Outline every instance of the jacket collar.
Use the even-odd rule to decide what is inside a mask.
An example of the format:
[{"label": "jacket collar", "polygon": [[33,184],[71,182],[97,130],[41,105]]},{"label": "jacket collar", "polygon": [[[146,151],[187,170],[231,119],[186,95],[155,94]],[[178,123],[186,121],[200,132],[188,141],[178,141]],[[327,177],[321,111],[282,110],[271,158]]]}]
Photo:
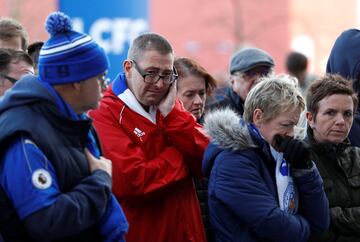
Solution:
[{"label": "jacket collar", "polygon": [[348,138],[346,138],[344,142],[338,144],[328,143],[318,143],[314,138],[313,134],[313,130],[308,125],[307,131],[307,135],[305,139],[311,146],[314,151],[321,153],[326,154],[331,157],[335,157],[334,154],[338,154],[344,152],[345,149],[350,146],[350,142]]},{"label": "jacket collar", "polygon": [[157,109],[155,106],[151,106],[149,110],[149,112],[145,111],[145,110],[138,101],[135,96],[128,87],[126,78],[125,73],[122,73],[117,76],[113,82],[112,89],[113,93],[121,100],[132,110],[142,116],[149,120],[151,122],[155,124],[156,124],[156,117]]}]

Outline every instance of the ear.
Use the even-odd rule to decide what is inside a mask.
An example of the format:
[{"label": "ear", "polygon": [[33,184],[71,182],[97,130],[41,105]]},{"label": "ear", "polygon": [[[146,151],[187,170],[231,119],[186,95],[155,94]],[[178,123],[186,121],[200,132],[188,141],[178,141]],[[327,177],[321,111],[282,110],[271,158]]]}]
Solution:
[{"label": "ear", "polygon": [[125,74],[128,79],[131,77],[132,71],[132,67],[133,63],[130,60],[126,59],[123,63],[123,67]]},{"label": "ear", "polygon": [[306,117],[308,121],[309,126],[313,129],[315,128],[315,119],[313,115],[308,110],[306,113]]},{"label": "ear", "polygon": [[81,82],[74,82],[76,83],[71,83],[71,86],[75,89],[73,90],[80,91],[81,91],[82,87],[82,86]]},{"label": "ear", "polygon": [[260,128],[261,125],[263,120],[263,114],[262,110],[257,108],[257,110],[256,108],[253,112],[253,123],[254,123],[256,127]]},{"label": "ear", "polygon": [[234,78],[231,74],[229,77],[229,81],[232,87],[234,84],[235,79]]}]

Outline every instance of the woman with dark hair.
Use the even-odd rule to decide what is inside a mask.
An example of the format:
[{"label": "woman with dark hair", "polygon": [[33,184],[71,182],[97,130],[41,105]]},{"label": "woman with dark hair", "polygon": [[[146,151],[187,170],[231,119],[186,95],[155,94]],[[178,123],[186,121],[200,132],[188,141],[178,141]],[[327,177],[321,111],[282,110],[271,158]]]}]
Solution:
[{"label": "woman with dark hair", "polygon": [[[207,96],[211,96],[212,92],[216,86],[216,81],[205,69],[194,60],[189,58],[182,57],[175,59],[174,65],[178,73],[177,86],[177,96],[182,102],[186,110],[193,114],[199,123],[203,122],[204,109]],[[204,226],[208,242],[211,242],[215,241],[214,235],[209,221],[208,212],[208,197],[207,193],[208,189],[208,181],[205,179],[194,179],[196,190],[202,213]]]},{"label": "woman with dark hair", "polygon": [[309,125],[307,132],[307,140],[310,145],[312,159],[316,164],[324,181],[325,191],[329,201],[331,221],[329,230],[319,236],[313,236],[311,241],[318,242],[326,241],[339,242],[356,242],[360,240],[360,148],[351,146],[348,135],[353,123],[354,117],[358,102],[357,96],[352,87],[350,82],[339,75],[327,75],[311,84],[308,89],[306,99],[308,109],[306,114]]},{"label": "woman with dark hair", "polygon": [[216,80],[200,65],[196,61],[189,58],[182,57],[175,59],[174,65],[178,73],[177,88],[177,97],[182,101],[184,106],[186,110],[192,113],[197,119],[201,124],[204,112],[205,104],[207,96],[211,96],[212,92],[216,86]]}]

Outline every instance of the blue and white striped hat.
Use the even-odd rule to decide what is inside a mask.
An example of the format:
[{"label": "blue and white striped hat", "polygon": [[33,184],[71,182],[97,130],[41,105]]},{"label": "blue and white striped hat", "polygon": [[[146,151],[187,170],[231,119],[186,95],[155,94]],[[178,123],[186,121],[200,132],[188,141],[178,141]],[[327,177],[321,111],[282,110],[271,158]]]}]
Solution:
[{"label": "blue and white striped hat", "polygon": [[108,59],[103,49],[88,35],[81,33],[72,30],[72,24],[70,18],[62,12],[53,12],[48,17],[45,24],[47,32],[51,35],[46,43],[42,46],[39,57],[39,64],[38,62],[40,80],[53,85],[70,83],[82,81],[100,74],[108,69],[109,65]]}]

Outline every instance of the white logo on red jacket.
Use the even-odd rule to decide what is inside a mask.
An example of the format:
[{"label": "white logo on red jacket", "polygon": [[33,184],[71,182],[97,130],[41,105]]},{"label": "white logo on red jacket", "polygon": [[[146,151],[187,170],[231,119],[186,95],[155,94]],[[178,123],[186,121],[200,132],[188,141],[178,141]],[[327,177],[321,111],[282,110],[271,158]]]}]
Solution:
[{"label": "white logo on red jacket", "polygon": [[141,139],[145,134],[146,133],[142,131],[138,128],[135,128],[133,132],[138,136],[136,137],[139,137],[141,141],[143,139]]}]

